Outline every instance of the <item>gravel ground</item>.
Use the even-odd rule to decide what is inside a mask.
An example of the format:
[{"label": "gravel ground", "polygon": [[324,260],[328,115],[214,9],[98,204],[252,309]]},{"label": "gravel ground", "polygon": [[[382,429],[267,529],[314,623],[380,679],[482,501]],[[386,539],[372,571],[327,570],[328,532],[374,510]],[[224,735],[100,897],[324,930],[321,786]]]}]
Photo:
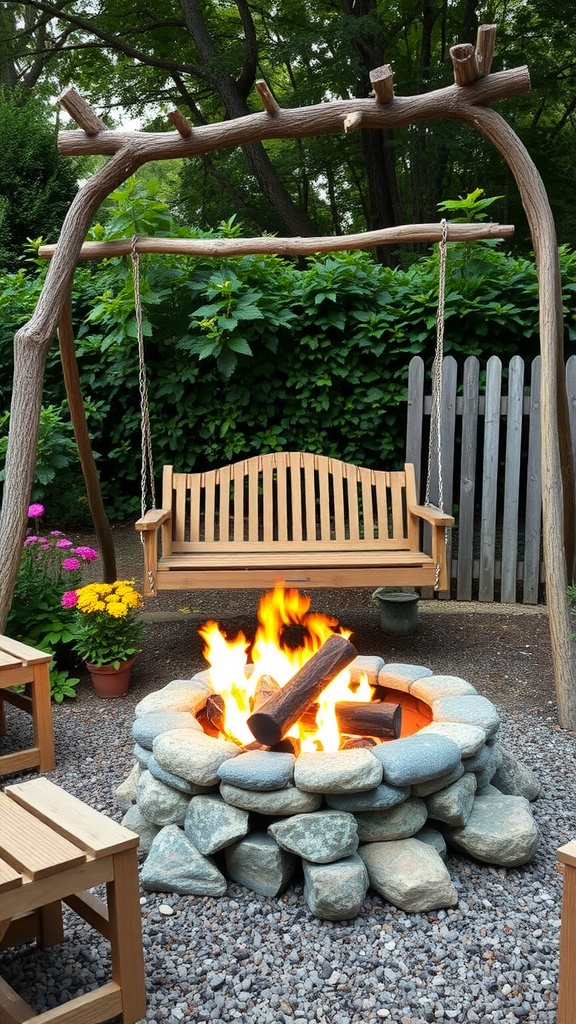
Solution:
[{"label": "gravel ground", "polygon": [[[411,637],[389,638],[383,634],[368,590],[315,591],[311,608],[332,614],[353,631],[353,640],[360,654],[379,654],[386,660],[428,665],[435,671],[463,676],[498,706],[502,719],[501,739],[540,777],[543,792],[532,807],[542,833],[534,863],[519,869],[492,868],[452,854],[447,863],[460,897],[457,908],[412,916],[390,906],[370,890],[362,914],[352,922],[325,923],[313,917],[304,904],[299,880],[280,898],[266,900],[232,883],[222,899],[143,893],[141,902],[148,994],[147,1022],[207,1021],[276,1024],[350,1024],[383,1021],[411,1024],[438,1021],[477,1022],[524,1021],[555,1024],[562,877],[556,866],[556,848],[576,836],[576,765],[574,735],[558,729],[546,610],[514,606],[421,602],[419,631]],[[147,605],[145,641],[127,697],[113,701],[98,700],[91,692],[87,678],[82,680],[77,699],[54,708],[57,767],[48,777],[93,806],[120,820],[113,793],[132,767],[131,724],[134,706],[146,693],[203,667],[197,624],[215,617],[231,636],[240,629],[253,634],[257,595],[229,591],[166,595]],[[71,996],[102,981],[110,968],[106,942],[70,914],[66,943],[43,951],[31,945],[0,954],[0,974],[40,1011],[60,1003],[63,989]],[[0,741],[0,752],[29,743],[30,723],[26,715],[8,707],[9,737]],[[119,570],[123,576],[137,573],[138,550],[129,534],[123,534]]]}]

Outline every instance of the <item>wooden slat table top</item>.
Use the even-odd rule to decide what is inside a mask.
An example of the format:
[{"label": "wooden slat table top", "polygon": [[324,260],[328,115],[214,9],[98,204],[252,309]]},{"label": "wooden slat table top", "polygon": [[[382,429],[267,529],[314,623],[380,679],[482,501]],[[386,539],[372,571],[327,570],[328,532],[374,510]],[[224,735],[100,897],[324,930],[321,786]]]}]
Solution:
[{"label": "wooden slat table top", "polygon": [[22,883],[22,877],[20,872],[15,870],[10,864],[0,859],[0,893],[19,887]]},{"label": "wooden slat table top", "polygon": [[91,808],[44,777],[9,786],[5,790],[7,798],[63,837],[63,841],[68,841],[95,858],[111,855],[136,846],[140,840],[135,833],[110,819],[102,813]]},{"label": "wooden slat table top", "polygon": [[0,666],[5,665],[22,664],[22,665],[47,663],[51,660],[52,655],[38,650],[26,644],[3,635],[0,635]]},{"label": "wooden slat table top", "polygon": [[57,873],[85,862],[86,856],[84,852],[27,811],[8,796],[0,792],[0,820],[2,825],[0,833],[0,857],[12,866],[32,879],[38,879]]}]

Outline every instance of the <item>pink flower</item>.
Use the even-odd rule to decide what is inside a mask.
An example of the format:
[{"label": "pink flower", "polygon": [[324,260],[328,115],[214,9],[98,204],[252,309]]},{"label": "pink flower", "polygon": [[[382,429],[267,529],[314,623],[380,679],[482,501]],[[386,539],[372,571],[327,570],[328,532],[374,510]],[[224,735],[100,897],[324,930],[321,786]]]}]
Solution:
[{"label": "pink flower", "polygon": [[28,511],[28,517],[33,518],[41,517],[44,513],[45,510],[43,505],[39,503],[34,503],[29,506]]},{"label": "pink flower", "polygon": [[73,591],[68,591],[63,594],[61,599],[61,603],[63,607],[68,609],[76,606],[78,600],[76,590],[71,590]]},{"label": "pink flower", "polygon": [[37,542],[39,538],[35,535],[30,535],[25,539],[24,543],[24,547],[27,547]]},{"label": "pink flower", "polygon": [[50,536],[58,537],[62,537],[63,535],[62,531],[54,530],[50,532]]},{"label": "pink flower", "polygon": [[80,568],[80,561],[76,558],[67,558],[62,560],[62,568],[68,571],[74,571]]},{"label": "pink flower", "polygon": [[80,556],[83,560],[88,561],[92,561],[98,558],[99,556],[98,552],[94,549],[88,546],[79,546],[75,549],[75,553]]},{"label": "pink flower", "polygon": [[60,549],[72,547],[72,542],[66,538],[62,538],[56,542],[56,547]]}]

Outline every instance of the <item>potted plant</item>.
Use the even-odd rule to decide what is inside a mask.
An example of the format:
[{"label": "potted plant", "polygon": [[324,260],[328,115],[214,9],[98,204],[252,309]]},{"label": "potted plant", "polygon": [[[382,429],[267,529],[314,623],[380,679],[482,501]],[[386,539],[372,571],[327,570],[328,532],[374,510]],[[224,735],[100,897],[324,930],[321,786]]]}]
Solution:
[{"label": "potted plant", "polygon": [[135,589],[133,580],[121,580],[113,583],[92,583],[64,594],[62,600],[64,607],[75,609],[76,621],[74,627],[75,649],[84,661],[91,676],[96,694],[102,697],[122,696],[128,690],[131,669],[136,655],[141,649],[143,624],[137,613],[143,604],[140,593]]}]

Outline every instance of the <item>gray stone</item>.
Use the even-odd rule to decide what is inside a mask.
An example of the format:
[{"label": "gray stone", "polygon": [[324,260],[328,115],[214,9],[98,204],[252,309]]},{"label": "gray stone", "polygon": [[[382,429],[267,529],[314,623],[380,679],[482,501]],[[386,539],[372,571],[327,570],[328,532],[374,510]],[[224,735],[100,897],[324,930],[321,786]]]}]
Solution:
[{"label": "gray stone", "polygon": [[410,786],[449,774],[460,762],[460,750],[457,744],[447,737],[430,733],[426,734],[418,733],[407,737],[386,742],[371,748],[372,755],[378,759],[383,768],[383,780],[390,784],[400,786]]},{"label": "gray stone", "polygon": [[501,794],[492,786],[476,795],[471,813],[465,826],[446,829],[445,836],[448,844],[483,862],[508,867],[514,867],[530,862],[537,848],[539,833],[527,800],[522,797]]},{"label": "gray stone", "polygon": [[225,849],[226,872],[230,879],[265,897],[275,897],[285,890],[298,863],[297,859],[293,854],[281,849],[272,837],[263,833],[253,832],[239,842]]},{"label": "gray stone", "polygon": [[484,746],[486,735],[484,729],[478,726],[457,722],[432,722],[419,731],[423,734],[432,733],[445,736],[453,740],[458,745],[463,759],[476,755]]},{"label": "gray stone", "polygon": [[490,752],[490,756],[484,765],[481,770],[476,770],[475,774],[477,779],[477,788],[481,789],[487,786],[492,780],[502,762],[503,756],[499,746],[497,744],[489,748]]},{"label": "gray stone", "polygon": [[419,832],[415,834],[413,838],[417,840],[433,847],[442,859],[445,859],[447,852],[447,845],[443,835],[441,832],[427,824]]},{"label": "gray stone", "polygon": [[410,686],[410,695],[429,704],[434,700],[442,696],[451,696],[469,694],[477,694],[474,686],[460,677],[447,675],[438,675],[435,674],[415,680]]},{"label": "gray stone", "polygon": [[359,682],[364,675],[369,684],[374,687],[378,684],[378,677],[380,672],[384,665],[384,660],[378,656],[367,656],[358,655],[348,666],[351,682]]},{"label": "gray stone", "polygon": [[486,698],[476,693],[467,695],[439,697],[433,701],[432,706],[433,717],[434,721],[453,721],[476,725],[484,729],[488,738],[495,735],[500,725],[500,718],[494,705]]},{"label": "gray stone", "polygon": [[425,802],[428,809],[429,818],[440,821],[451,826],[461,826],[466,824],[472,810],[477,784],[475,774],[468,773],[447,788],[428,797]]},{"label": "gray stone", "polygon": [[515,757],[513,753],[502,745],[498,744],[503,759],[492,778],[492,785],[505,794],[510,795],[521,796],[530,801],[536,799],[540,792],[540,783],[533,771]]},{"label": "gray stone", "polygon": [[424,913],[432,910],[455,906],[457,902],[457,894],[446,867],[436,850],[429,844],[411,838],[400,841],[373,843],[360,847],[359,854],[367,868],[371,886],[390,903],[404,911]]},{"label": "gray stone", "polygon": [[432,670],[424,666],[401,663],[386,663],[379,673],[378,680],[378,686],[392,688],[404,692],[409,692],[411,683],[415,680],[432,675]]},{"label": "gray stone", "polygon": [[205,705],[208,695],[214,691],[208,682],[197,677],[192,680],[174,680],[162,688],[147,695],[136,705],[134,713],[136,718],[150,713],[167,712],[189,712],[194,715]]},{"label": "gray stone", "polygon": [[209,856],[230,845],[246,835],[249,828],[249,815],[247,811],[229,805],[217,794],[197,796],[190,801],[184,823],[184,831],[189,839],[204,856]]},{"label": "gray stone", "polygon": [[322,803],[322,794],[303,792],[293,786],[289,786],[282,790],[262,793],[253,792],[222,783],[220,787],[220,794],[226,802],[233,806],[257,813],[274,817],[313,812],[319,809]]},{"label": "gray stone", "polygon": [[185,819],[190,797],[167,786],[153,777],[149,771],[145,770],[140,775],[137,786],[137,797],[138,805],[143,815],[150,821],[159,826],[165,826],[171,824],[183,824]]},{"label": "gray stone", "polygon": [[145,858],[148,854],[154,839],[160,830],[160,826],[156,825],[145,818],[138,806],[134,804],[127,811],[122,820],[122,824],[137,834],[140,840],[138,848],[138,855],[139,859]]},{"label": "gray stone", "polygon": [[385,809],[395,806],[408,798],[410,794],[410,788],[392,786],[382,783],[375,788],[361,793],[341,794],[327,794],[325,798],[326,804],[333,809],[351,812]]},{"label": "gray stone", "polygon": [[201,732],[179,729],[164,733],[155,739],[153,746],[154,757],[161,767],[187,780],[203,786],[210,786],[219,783],[219,768],[225,760],[238,755],[239,747],[231,742],[211,737]]},{"label": "gray stone", "polygon": [[401,804],[388,810],[361,812],[355,814],[359,839],[363,842],[378,842],[404,839],[415,835],[424,825],[427,819],[427,808],[423,800],[411,796]]},{"label": "gray stone", "polygon": [[367,870],[361,858],[356,854],[330,864],[313,864],[305,861],[303,865],[304,883],[304,898],[311,912],[317,917],[323,920],[350,920],[356,917],[361,911],[369,883]]},{"label": "gray stone", "polygon": [[464,775],[464,765],[460,762],[451,772],[436,779],[414,785],[411,789],[411,794],[418,797],[425,798],[437,792],[450,786]]},{"label": "gray stone", "polygon": [[358,834],[354,816],[345,812],[327,810],[292,816],[281,821],[272,823],[268,829],[268,834],[274,838],[280,847],[309,861],[319,864],[326,864],[349,856],[355,852],[358,846]]},{"label": "gray stone", "polygon": [[153,740],[163,732],[179,728],[193,728],[201,731],[201,726],[197,721],[193,714],[187,711],[169,711],[167,712],[154,712],[146,714],[142,714],[134,720],[132,728],[133,737],[140,746],[151,751],[153,746]]},{"label": "gray stone", "polygon": [[137,761],[141,768],[146,769],[148,765],[150,759],[152,755],[151,751],[146,749],[142,747],[138,744],[135,744],[133,750],[134,755]]},{"label": "gray stone", "polygon": [[117,788],[115,792],[115,801],[117,806],[123,811],[127,811],[136,801],[136,788],[139,776],[142,770],[140,764],[136,763],[127,777]]},{"label": "gray stone", "polygon": [[285,752],[261,751],[247,751],[232,759],[225,762],[220,766],[219,775],[222,781],[243,789],[249,789],[260,792],[271,791],[284,788],[293,782],[295,758],[293,754]]},{"label": "gray stone", "polygon": [[147,767],[149,772],[158,780],[168,786],[190,796],[212,792],[218,787],[212,786],[201,786],[193,783],[181,778],[173,773],[168,771],[160,766],[153,755],[151,755]]},{"label": "gray stone", "polygon": [[225,893],[227,886],[226,880],[210,859],[202,856],[177,825],[169,825],[162,829],[155,838],[141,872],[141,882],[144,889],[153,891],[170,892],[185,895],[197,895],[220,896]]},{"label": "gray stone", "polygon": [[466,772],[474,771],[472,772],[480,771],[486,766],[492,755],[493,745],[484,744],[474,755],[463,758],[463,762]]},{"label": "gray stone", "polygon": [[371,749],[360,748],[333,752],[303,753],[297,758],[294,771],[294,780],[296,787],[306,792],[327,793],[340,793],[361,792],[375,788],[382,780],[382,766],[374,757]]}]

